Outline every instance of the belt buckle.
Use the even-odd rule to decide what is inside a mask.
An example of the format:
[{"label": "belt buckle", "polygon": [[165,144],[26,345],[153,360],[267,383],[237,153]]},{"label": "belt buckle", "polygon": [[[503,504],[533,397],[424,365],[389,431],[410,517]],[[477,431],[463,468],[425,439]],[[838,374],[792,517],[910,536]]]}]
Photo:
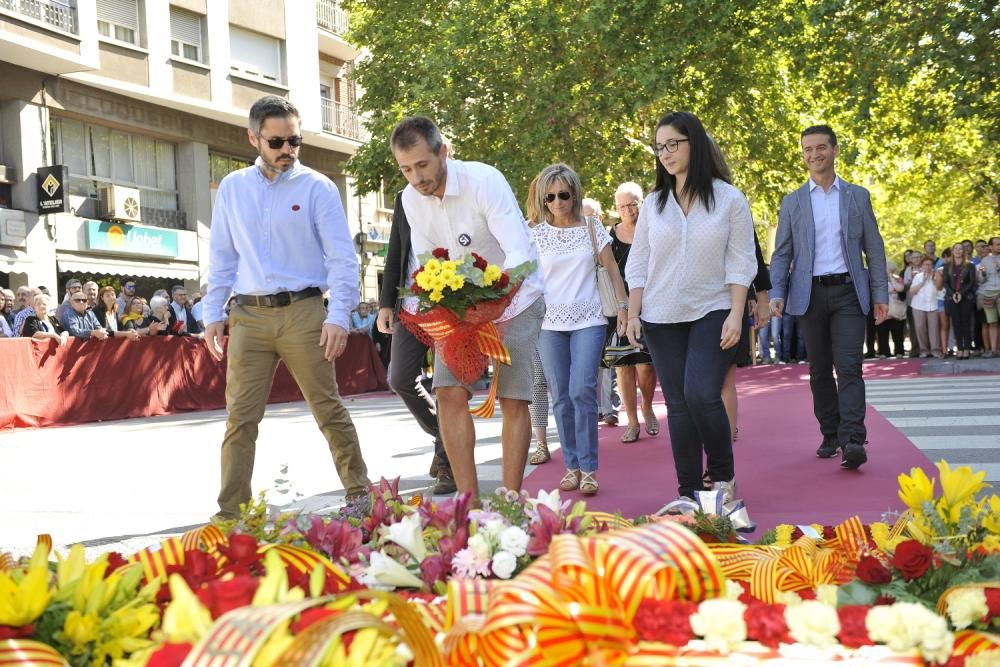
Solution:
[{"label": "belt buckle", "polygon": [[289,292],[280,292],[282,293],[275,294],[270,297],[273,302],[273,305],[277,307],[285,307],[291,305],[292,301],[292,294]]}]

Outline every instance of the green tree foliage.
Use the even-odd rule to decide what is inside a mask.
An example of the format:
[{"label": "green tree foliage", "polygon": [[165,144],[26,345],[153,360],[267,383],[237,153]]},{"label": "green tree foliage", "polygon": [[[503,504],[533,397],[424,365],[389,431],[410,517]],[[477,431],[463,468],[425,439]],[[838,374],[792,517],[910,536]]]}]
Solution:
[{"label": "green tree foliage", "polygon": [[616,184],[629,179],[652,188],[655,161],[647,146],[658,118],[672,109],[696,112],[726,153],[737,184],[749,195],[758,223],[773,228],[781,197],[806,179],[798,148],[798,132],[807,125],[828,121],[841,134],[843,176],[871,188],[891,254],[931,236],[943,244],[964,237],[988,236],[997,226],[998,163],[996,145],[1000,135],[995,48],[1000,34],[997,3],[984,0],[914,3],[903,0],[654,0],[567,2],[560,0],[346,0],[351,20],[350,40],[370,53],[355,69],[363,94],[360,103],[373,138],[348,162],[362,192],[404,186],[386,142],[394,124],[405,115],[420,113],[436,119],[457,157],[491,163],[502,169],[522,202],[530,181],[545,165],[562,160],[577,169],[589,194],[610,205]]}]

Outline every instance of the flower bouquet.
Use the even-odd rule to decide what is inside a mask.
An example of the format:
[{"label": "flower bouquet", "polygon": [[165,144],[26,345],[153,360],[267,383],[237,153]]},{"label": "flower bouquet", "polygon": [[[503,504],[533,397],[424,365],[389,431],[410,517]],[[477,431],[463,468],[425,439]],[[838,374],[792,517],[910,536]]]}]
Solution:
[{"label": "flower bouquet", "polygon": [[[403,310],[399,319],[419,340],[434,347],[449,370],[464,384],[471,384],[481,377],[490,359],[509,364],[510,356],[502,341],[502,335],[495,322],[503,313],[512,300],[524,278],[535,270],[536,262],[526,262],[505,271],[475,253],[451,260],[447,249],[439,248],[419,256],[420,266],[414,273],[412,288],[400,290],[402,295],[415,297],[419,300],[416,313]],[[497,367],[487,401],[472,414],[491,418],[495,401]]]}]

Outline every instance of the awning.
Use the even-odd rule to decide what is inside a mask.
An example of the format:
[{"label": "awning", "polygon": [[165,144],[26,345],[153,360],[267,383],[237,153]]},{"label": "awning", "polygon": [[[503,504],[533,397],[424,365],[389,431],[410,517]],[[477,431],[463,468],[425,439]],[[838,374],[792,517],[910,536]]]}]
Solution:
[{"label": "awning", "polygon": [[0,248],[0,271],[9,273],[14,272],[24,272],[16,265],[31,261],[25,252],[16,249],[8,248]]},{"label": "awning", "polygon": [[118,259],[74,256],[72,257],[64,256],[56,259],[59,272],[82,273],[101,273],[114,275],[161,278],[174,278],[199,282],[200,276],[198,265],[190,263],[162,260],[155,262],[146,262],[130,259]]}]

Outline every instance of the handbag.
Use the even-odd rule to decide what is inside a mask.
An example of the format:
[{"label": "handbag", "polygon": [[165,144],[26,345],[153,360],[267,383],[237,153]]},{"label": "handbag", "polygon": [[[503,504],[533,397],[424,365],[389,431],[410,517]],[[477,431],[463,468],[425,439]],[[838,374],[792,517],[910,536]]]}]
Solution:
[{"label": "handbag", "polygon": [[586,217],[585,220],[592,245],[592,249],[595,267],[596,280],[601,304],[602,313],[605,317],[610,318],[616,317],[618,313],[618,302],[612,282],[609,274],[605,267],[599,261],[596,242],[591,221],[591,217]]},{"label": "handbag", "polygon": [[888,307],[888,314],[890,318],[898,320],[906,320],[906,312],[907,308],[905,302],[895,297],[891,296],[890,295]]},{"label": "handbag", "polygon": [[605,368],[613,368],[631,366],[651,363],[651,355],[644,349],[635,347],[629,343],[627,339],[620,336],[615,329],[608,340],[601,360],[601,366]]}]

